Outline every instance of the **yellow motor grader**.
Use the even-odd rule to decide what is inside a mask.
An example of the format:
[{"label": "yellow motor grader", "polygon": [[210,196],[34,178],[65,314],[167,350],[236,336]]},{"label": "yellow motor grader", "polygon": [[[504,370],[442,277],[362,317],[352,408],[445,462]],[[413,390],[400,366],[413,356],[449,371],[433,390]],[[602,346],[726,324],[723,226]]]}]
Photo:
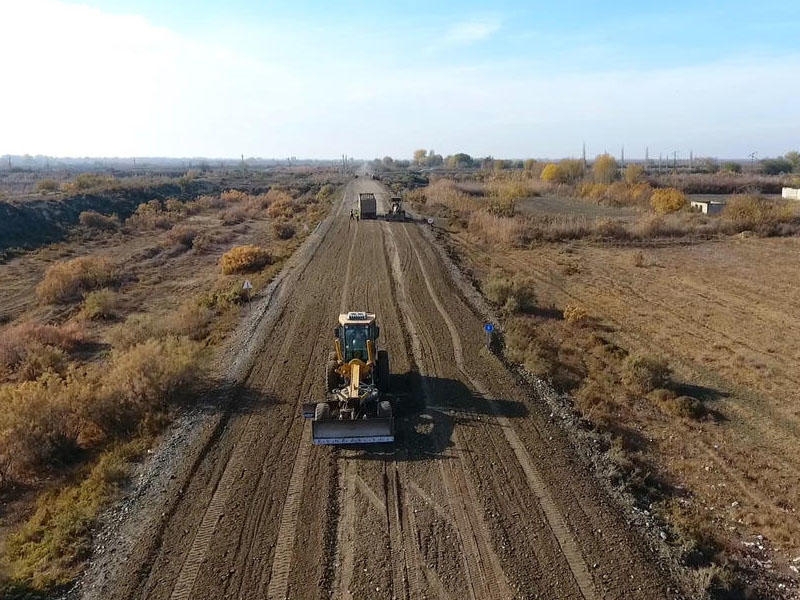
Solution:
[{"label": "yellow motor grader", "polygon": [[388,397],[389,387],[389,358],[387,350],[378,350],[376,344],[380,331],[375,314],[359,311],[352,311],[339,315],[338,325],[334,331],[334,350],[325,370],[326,399],[321,402],[303,404],[303,416],[312,420],[312,438],[314,444],[353,444],[391,442],[395,441],[393,407]]}]

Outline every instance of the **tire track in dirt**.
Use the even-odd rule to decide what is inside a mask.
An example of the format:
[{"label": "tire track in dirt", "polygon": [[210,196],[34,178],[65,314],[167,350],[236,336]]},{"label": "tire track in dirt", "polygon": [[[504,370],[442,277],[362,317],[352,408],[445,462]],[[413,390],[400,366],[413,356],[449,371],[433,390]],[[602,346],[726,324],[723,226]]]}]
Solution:
[{"label": "tire track in dirt", "polygon": [[311,446],[311,427],[307,419],[303,426],[303,431],[296,455],[279,527],[277,541],[266,594],[267,600],[285,600],[288,587],[288,581],[291,568],[298,514]]},{"label": "tire track in dirt", "polygon": [[573,535],[569,530],[541,476],[535,468],[526,448],[520,439],[509,420],[501,412],[496,403],[492,400],[489,390],[469,374],[465,363],[459,334],[456,327],[432,286],[430,277],[422,259],[406,228],[402,229],[416,257],[431,299],[449,330],[452,341],[456,363],[459,369],[476,391],[486,399],[496,420],[500,425],[503,433],[525,474],[532,491],[539,501],[547,519],[549,527],[556,538],[567,561],[573,576],[583,596],[587,600],[598,598],[588,567]]},{"label": "tire track in dirt", "polygon": [[[456,525],[456,531],[464,550],[463,557],[469,595],[474,600],[480,600],[484,598],[496,598],[500,600],[513,597],[513,593],[510,588],[491,544],[488,529],[480,514],[474,511],[475,504],[466,502],[475,495],[468,492],[468,478],[463,471],[463,465],[459,459],[459,466],[454,466],[451,461],[437,461]],[[402,271],[399,252],[392,230],[384,226],[391,265],[398,291],[398,304],[412,342],[412,353],[420,370],[425,363],[421,339],[411,316],[411,306]],[[422,377],[423,390],[428,405],[434,396],[426,379]],[[454,440],[456,444],[456,454],[460,455],[464,450],[456,439],[457,434],[454,430]]]},{"label": "tire track in dirt", "polygon": [[[261,428],[257,423],[262,416],[254,412],[248,416],[233,450],[229,456],[221,477],[214,490],[210,501],[196,532],[188,553],[184,560],[170,596],[172,600],[186,600],[190,597],[201,566],[209,550],[214,534],[221,519],[235,481],[241,475],[241,465],[245,463],[252,446],[260,442]],[[281,352],[286,352],[292,344],[293,334],[299,324],[295,323],[289,335],[285,336],[281,345]],[[271,378],[277,366],[273,362],[268,369],[267,379]],[[286,435],[290,434],[287,428]]]}]

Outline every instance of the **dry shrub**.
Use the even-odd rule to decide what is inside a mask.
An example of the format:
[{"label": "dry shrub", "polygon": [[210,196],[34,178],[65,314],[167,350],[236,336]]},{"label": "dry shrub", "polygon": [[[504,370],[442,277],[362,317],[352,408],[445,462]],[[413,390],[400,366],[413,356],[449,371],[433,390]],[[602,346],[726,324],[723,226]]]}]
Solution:
[{"label": "dry shrub", "polygon": [[738,195],[732,197],[723,210],[722,216],[731,225],[734,231],[755,230],[761,233],[769,234],[774,226],[781,222],[791,221],[793,217],[789,204],[772,201],[755,195]]},{"label": "dry shrub", "polygon": [[79,216],[79,221],[82,226],[94,229],[108,231],[113,231],[118,229],[121,224],[117,215],[113,215],[107,216],[95,211],[90,210],[81,212]]},{"label": "dry shrub", "polygon": [[587,310],[583,306],[572,304],[568,304],[563,310],[564,320],[571,325],[580,325],[587,322],[589,315]]},{"label": "dry shrub", "polygon": [[336,190],[335,186],[329,183],[325,183],[319,190],[316,194],[316,199],[319,201],[325,200],[329,198],[333,195]]},{"label": "dry shrub", "polygon": [[196,238],[193,241],[192,249],[196,252],[206,252],[210,250],[217,244],[224,244],[230,242],[232,238],[232,233],[228,231],[218,232],[212,232],[207,230],[198,234]]},{"label": "dry shrub", "polygon": [[51,179],[42,179],[37,182],[35,188],[37,192],[44,193],[48,193],[57,192],[60,186],[57,180]]},{"label": "dry shrub", "polygon": [[15,375],[17,379],[32,379],[49,369],[60,371],[64,365],[63,361],[66,353],[73,352],[86,341],[86,335],[81,326],[76,323],[58,326],[52,325],[43,325],[29,322],[11,326],[2,331],[0,339],[0,379],[7,379]]},{"label": "dry shrub", "polygon": [[0,464],[3,468],[0,478],[7,480],[20,480],[46,469],[69,463],[74,459],[78,450],[79,430],[70,406],[70,398],[66,393],[66,381],[54,373],[46,373],[37,380],[0,386]]},{"label": "dry shrub", "polygon": [[656,389],[666,387],[669,383],[672,371],[665,359],[661,358],[631,355],[625,361],[624,365],[623,382],[636,391],[642,393],[649,393]]},{"label": "dry shrub", "polygon": [[248,211],[242,207],[238,206],[225,211],[224,211],[221,217],[222,224],[228,226],[239,224],[247,220],[249,216]]},{"label": "dry shrub", "polygon": [[490,301],[510,313],[529,313],[533,312],[535,305],[534,280],[528,277],[510,279],[503,277],[489,279],[486,285],[486,294]]},{"label": "dry shrub", "polygon": [[179,245],[189,249],[193,247],[194,241],[200,233],[195,227],[188,225],[179,225],[174,226],[167,234],[167,240],[174,245]]},{"label": "dry shrub", "polygon": [[267,210],[268,217],[275,219],[290,219],[297,211],[297,207],[292,197],[288,193],[276,190],[270,190],[269,194],[274,195]]},{"label": "dry shrub", "polygon": [[168,336],[160,339],[149,339],[125,350],[112,352],[110,368],[102,382],[102,392],[93,401],[84,417],[99,429],[105,436],[114,437],[130,434],[143,427],[149,429],[166,410],[169,402],[190,394],[194,388],[197,377],[198,348],[196,344],[182,337]]},{"label": "dry shrub", "polygon": [[666,413],[677,417],[696,420],[701,418],[705,415],[706,411],[702,401],[694,397],[684,395],[678,396],[668,390],[659,389],[654,391],[653,393]]},{"label": "dry shrub", "polygon": [[461,190],[454,181],[444,179],[440,179],[425,187],[422,191],[428,204],[439,204],[458,211],[476,211],[481,207],[481,203],[472,196]]},{"label": "dry shrub", "polygon": [[109,259],[102,257],[86,256],[56,263],[50,266],[46,271],[43,280],[36,286],[36,295],[39,300],[46,303],[67,303],[77,299],[86,292],[115,284],[119,277],[115,266]]},{"label": "dry shrub", "polygon": [[247,245],[234,247],[223,255],[220,260],[221,269],[224,274],[232,274],[250,272],[259,270],[272,262],[272,255],[264,248],[253,245]]},{"label": "dry shrub", "polygon": [[272,224],[273,231],[278,239],[286,240],[291,238],[295,235],[296,231],[294,226],[290,222],[281,220],[282,221],[274,221]]},{"label": "dry shrub", "polygon": [[82,310],[82,315],[86,318],[92,320],[112,320],[118,318],[119,302],[119,298],[118,294],[108,289],[103,289],[90,292],[85,295]]},{"label": "dry shrub", "polygon": [[632,256],[632,263],[634,267],[642,268],[647,265],[646,257],[642,251],[636,251]]},{"label": "dry shrub", "polygon": [[679,190],[674,188],[663,188],[653,191],[651,197],[651,204],[654,210],[659,214],[668,214],[682,209],[688,205],[688,200],[685,194]]},{"label": "dry shrub", "polygon": [[158,337],[166,333],[163,318],[153,315],[142,313],[138,313],[129,316],[123,323],[120,323],[109,329],[106,335],[107,340],[115,350],[123,350],[145,341],[148,339]]},{"label": "dry shrub", "polygon": [[169,331],[175,335],[187,337],[192,340],[197,341],[203,340],[210,334],[212,325],[216,316],[215,311],[195,300],[184,302],[176,312],[169,316],[166,326]]},{"label": "dry shrub", "polygon": [[145,203],[141,203],[137,208],[133,215],[126,220],[126,225],[131,228],[140,230],[169,229],[179,220],[184,216],[181,214],[164,210],[159,200],[154,199]]},{"label": "dry shrub", "polygon": [[226,203],[236,203],[245,201],[249,199],[249,194],[240,190],[231,189],[222,192],[220,196],[221,200]]},{"label": "dry shrub", "polygon": [[199,208],[204,209],[217,209],[225,207],[226,205],[225,201],[219,196],[201,195],[194,200],[194,202]]},{"label": "dry shrub", "polygon": [[649,183],[639,182],[630,183],[626,182],[614,182],[609,184],[601,183],[584,183],[579,186],[578,193],[581,197],[589,199],[597,203],[612,206],[646,206],[653,192]]},{"label": "dry shrub", "polygon": [[477,211],[469,215],[468,228],[472,233],[482,238],[485,242],[510,247],[518,247],[525,244],[525,227],[523,222],[518,219],[500,216],[481,211]]}]

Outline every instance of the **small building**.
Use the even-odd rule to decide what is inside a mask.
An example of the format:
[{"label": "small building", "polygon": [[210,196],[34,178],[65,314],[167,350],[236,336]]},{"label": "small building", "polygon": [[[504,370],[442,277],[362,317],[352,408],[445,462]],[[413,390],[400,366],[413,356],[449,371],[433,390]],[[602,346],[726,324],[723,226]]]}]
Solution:
[{"label": "small building", "polygon": [[787,187],[782,187],[782,198],[787,199],[796,200],[800,200],[800,189]]},{"label": "small building", "polygon": [[691,200],[690,203],[691,209],[704,214],[713,215],[721,213],[724,208],[725,204],[724,202],[717,200]]}]

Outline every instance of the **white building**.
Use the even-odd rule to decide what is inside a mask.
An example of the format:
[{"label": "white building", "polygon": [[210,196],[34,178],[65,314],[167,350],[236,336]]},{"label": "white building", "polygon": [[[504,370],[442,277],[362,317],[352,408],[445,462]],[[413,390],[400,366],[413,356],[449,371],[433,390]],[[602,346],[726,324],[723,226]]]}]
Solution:
[{"label": "white building", "polygon": [[723,210],[725,203],[717,200],[691,200],[690,205],[692,210],[706,214],[713,215],[718,214]]},{"label": "white building", "polygon": [[796,200],[800,200],[800,189],[795,188],[783,187],[782,190],[782,198]]}]

